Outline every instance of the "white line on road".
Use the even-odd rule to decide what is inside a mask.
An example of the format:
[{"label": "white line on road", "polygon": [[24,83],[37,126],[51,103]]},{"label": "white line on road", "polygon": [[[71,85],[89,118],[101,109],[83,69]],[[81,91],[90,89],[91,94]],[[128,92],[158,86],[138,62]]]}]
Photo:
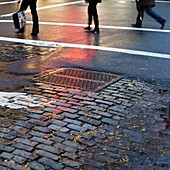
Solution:
[{"label": "white line on road", "polygon": [[[61,7],[65,6],[72,5],[84,2],[83,0],[79,1],[76,1],[67,3],[57,4],[47,6],[43,7],[40,7],[36,9],[38,10],[42,10],[52,8]],[[2,18],[12,16],[13,13],[11,13],[7,14],[1,15]],[[26,13],[29,13],[30,11],[31,10],[27,10]]]},{"label": "white line on road", "polygon": [[129,54],[133,55],[137,55],[147,57],[162,58],[166,59],[170,59],[170,54],[166,54],[150,52],[144,51],[134,50],[118,48],[106,47],[98,46],[86,45],[76,44],[66,43],[62,43],[46,41],[34,40],[22,39],[12,38],[4,37],[0,37],[0,41],[5,41],[9,42],[22,43],[28,45],[40,46],[49,47],[60,47],[77,48],[85,49],[98,50],[110,52],[115,52]]},{"label": "white line on road", "polygon": [[[127,30],[140,31],[155,32],[166,33],[170,33],[170,30],[153,29],[147,28],[138,28],[130,27],[114,26],[108,26],[100,25],[100,28],[108,29],[112,29]],[[84,27],[88,25],[86,24],[80,24],[68,23],[64,23],[48,22],[39,22],[40,25],[47,25],[62,26],[71,26],[80,27]],[[13,21],[11,20],[0,20],[0,23],[13,23]],[[32,24],[32,21],[27,21],[27,24]]]},{"label": "white line on road", "polygon": [[17,3],[17,0],[13,1],[3,2],[0,2],[0,5],[5,5],[15,3]]}]

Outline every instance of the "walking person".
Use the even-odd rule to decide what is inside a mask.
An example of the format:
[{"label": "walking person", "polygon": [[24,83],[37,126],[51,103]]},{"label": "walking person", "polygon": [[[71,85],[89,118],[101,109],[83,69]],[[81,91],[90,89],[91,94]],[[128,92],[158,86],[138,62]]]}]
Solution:
[{"label": "walking person", "polygon": [[161,29],[163,29],[165,25],[166,21],[164,18],[163,18],[157,13],[153,10],[153,7],[155,7],[155,0],[136,0],[137,9],[138,13],[138,15],[136,19],[136,23],[131,25],[134,27],[141,28],[142,26],[142,22],[144,18],[144,12],[146,11],[147,14],[153,18],[159,23],[161,24],[160,30]]},{"label": "walking person", "polygon": [[[28,7],[29,6],[31,11],[33,23],[32,31],[31,35],[33,36],[37,36],[39,32],[39,29],[38,16],[37,12],[36,7],[37,0],[22,0],[21,7],[20,5],[20,10],[18,11],[25,11]],[[23,33],[25,31],[25,27],[21,28],[18,32],[19,33]],[[20,3],[20,0],[18,0],[18,3]]]},{"label": "walking person", "polygon": [[[85,2],[89,4],[88,7],[88,26],[83,29],[93,32],[91,33],[99,33],[99,22],[97,10],[97,4],[102,2],[100,1],[102,0],[85,0]],[[94,30],[91,31],[91,27],[90,27],[92,23],[92,19],[94,20],[94,24],[95,26]]]}]

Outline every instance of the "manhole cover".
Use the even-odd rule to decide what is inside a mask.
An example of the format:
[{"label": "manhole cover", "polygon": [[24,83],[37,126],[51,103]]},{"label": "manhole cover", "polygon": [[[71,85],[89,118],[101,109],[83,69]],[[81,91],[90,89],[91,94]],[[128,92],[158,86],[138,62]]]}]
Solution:
[{"label": "manhole cover", "polygon": [[50,71],[47,73],[46,73],[39,77],[35,78],[35,81],[50,84],[63,86],[73,88],[75,88],[87,91],[95,91],[95,92],[102,89],[110,84],[115,82],[121,79],[123,77],[118,75],[101,72],[92,71],[80,69],[72,68],[61,68],[63,69],[58,69],[54,71]]}]

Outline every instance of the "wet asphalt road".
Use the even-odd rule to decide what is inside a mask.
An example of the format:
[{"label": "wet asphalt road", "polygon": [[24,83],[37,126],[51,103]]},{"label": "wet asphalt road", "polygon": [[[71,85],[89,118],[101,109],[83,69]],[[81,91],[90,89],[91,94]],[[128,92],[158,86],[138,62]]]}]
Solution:
[{"label": "wet asphalt road", "polygon": [[[100,22],[100,35],[92,34],[83,30],[87,22],[87,5],[82,1],[61,1],[50,0],[48,1],[38,0],[38,12],[40,23],[40,33],[36,39],[30,36],[31,30],[31,16],[28,10],[27,12],[27,27],[24,35],[19,35],[15,34],[12,25],[12,19],[10,13],[15,12],[18,8],[16,3],[8,4],[0,4],[0,13],[3,17],[0,21],[0,38],[2,43],[2,37],[8,38],[4,41],[15,43],[18,39],[23,46],[23,50],[28,46],[24,44],[27,40],[31,40],[34,42],[29,42],[31,46],[35,41],[39,47],[46,46],[53,47],[46,42],[56,43],[55,52],[44,55],[36,55],[23,60],[10,63],[7,68],[8,72],[15,74],[35,74],[48,69],[63,67],[74,67],[120,74],[124,76],[156,84],[169,88],[170,78],[170,53],[169,44],[170,34],[169,27],[170,29],[169,21],[170,15],[169,8],[170,4],[169,1],[165,1],[157,2],[157,5],[155,9],[162,17],[166,18],[167,22],[164,30],[160,30],[160,25],[151,18],[146,15],[143,24],[143,29],[134,29],[130,27],[132,22],[134,23],[136,16],[135,1],[120,1],[106,0],[98,5],[98,10]],[[70,2],[76,2],[71,5]],[[88,45],[88,47],[84,47],[84,45]]]}]

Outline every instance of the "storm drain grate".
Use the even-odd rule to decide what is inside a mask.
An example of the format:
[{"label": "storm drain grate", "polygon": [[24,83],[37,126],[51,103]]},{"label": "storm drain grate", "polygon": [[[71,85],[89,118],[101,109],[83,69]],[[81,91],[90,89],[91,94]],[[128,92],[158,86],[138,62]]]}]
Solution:
[{"label": "storm drain grate", "polygon": [[118,75],[101,72],[92,71],[80,69],[72,68],[61,68],[63,69],[58,69],[54,71],[50,71],[39,77],[35,78],[35,81],[49,84],[58,85],[66,87],[75,88],[87,91],[95,91],[95,92],[102,89],[110,84],[115,82],[121,79],[123,77]]}]

